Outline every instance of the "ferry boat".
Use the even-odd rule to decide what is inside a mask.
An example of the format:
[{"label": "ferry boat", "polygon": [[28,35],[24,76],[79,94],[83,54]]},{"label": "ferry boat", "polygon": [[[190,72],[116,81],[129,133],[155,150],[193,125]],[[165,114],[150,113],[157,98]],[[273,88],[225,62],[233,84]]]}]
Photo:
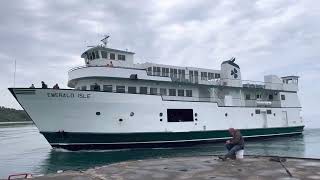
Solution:
[{"label": "ferry boat", "polygon": [[37,127],[53,148],[62,148],[71,150],[90,149],[148,148],[183,146],[220,141],[229,138],[228,128],[234,128],[239,129],[245,138],[302,134],[305,125],[301,116],[301,107],[297,93],[298,89],[298,76],[279,77],[275,75],[264,75],[264,82],[242,80],[240,66],[236,63],[234,58],[221,62],[221,69],[213,69],[167,65],[147,62],[138,64],[134,63],[134,52],[107,47],[106,37],[101,44],[87,49],[82,55],[85,65],[71,69],[68,73],[68,89],[16,88],[8,88],[12,94],[34,122]]}]

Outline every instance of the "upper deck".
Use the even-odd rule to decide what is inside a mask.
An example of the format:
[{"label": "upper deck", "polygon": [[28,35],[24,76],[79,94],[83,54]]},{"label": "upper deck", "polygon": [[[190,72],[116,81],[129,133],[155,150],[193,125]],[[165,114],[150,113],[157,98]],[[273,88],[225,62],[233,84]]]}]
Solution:
[{"label": "upper deck", "polygon": [[222,62],[220,70],[207,69],[192,67],[184,67],[167,65],[152,63],[134,64],[134,52],[113,49],[102,46],[97,46],[89,49],[81,55],[85,62],[85,66],[77,67],[72,69],[68,72],[69,78],[68,86],[74,88],[76,84],[77,80],[87,78],[102,78],[135,79],[149,81],[156,81],[188,84],[212,86],[242,88],[261,89],[280,91],[289,91],[294,92],[298,91],[298,76],[288,76],[280,78],[274,75],[268,75],[264,77],[264,82],[246,80],[242,80],[241,75],[240,66],[235,63],[235,58]]}]

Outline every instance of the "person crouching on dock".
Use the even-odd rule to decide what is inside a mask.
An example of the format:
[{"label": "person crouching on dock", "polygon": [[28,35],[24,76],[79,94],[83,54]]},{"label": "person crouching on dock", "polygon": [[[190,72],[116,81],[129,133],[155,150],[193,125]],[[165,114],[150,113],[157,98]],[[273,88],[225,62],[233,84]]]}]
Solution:
[{"label": "person crouching on dock", "polygon": [[230,140],[227,140],[225,145],[228,151],[228,153],[227,154],[223,156],[219,156],[219,159],[226,160],[228,158],[230,158],[235,159],[236,155],[236,152],[240,150],[244,149],[244,140],[239,130],[237,130],[233,128],[229,128],[229,132],[232,137]]}]

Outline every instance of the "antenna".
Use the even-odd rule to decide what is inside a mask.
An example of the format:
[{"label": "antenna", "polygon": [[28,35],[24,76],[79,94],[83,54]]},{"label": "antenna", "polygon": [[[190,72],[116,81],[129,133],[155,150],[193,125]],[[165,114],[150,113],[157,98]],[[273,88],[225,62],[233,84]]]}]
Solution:
[{"label": "antenna", "polygon": [[14,78],[13,87],[15,87],[16,75],[16,60],[14,60]]},{"label": "antenna", "polygon": [[103,42],[104,47],[107,47],[108,39],[110,36],[109,35],[105,35],[103,39],[100,41]]}]

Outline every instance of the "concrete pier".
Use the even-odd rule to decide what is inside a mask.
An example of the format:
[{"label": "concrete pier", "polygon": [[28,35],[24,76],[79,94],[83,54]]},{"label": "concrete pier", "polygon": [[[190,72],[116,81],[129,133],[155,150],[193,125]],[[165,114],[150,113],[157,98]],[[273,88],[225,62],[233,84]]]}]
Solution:
[{"label": "concrete pier", "polygon": [[205,179],[228,180],[258,180],[271,179],[275,180],[298,179],[309,180],[316,179],[320,179],[320,160],[314,159],[284,158],[247,156],[242,160],[230,160],[224,161],[218,160],[217,156],[201,156],[197,157],[184,157],[168,158],[152,159],[133,161],[122,162],[94,168],[83,171],[67,171],[60,173],[33,178],[39,180],[60,180],[64,179],[75,180],[110,180],[129,179],[133,180],[150,179],[166,179],[170,180],[175,179]]}]

